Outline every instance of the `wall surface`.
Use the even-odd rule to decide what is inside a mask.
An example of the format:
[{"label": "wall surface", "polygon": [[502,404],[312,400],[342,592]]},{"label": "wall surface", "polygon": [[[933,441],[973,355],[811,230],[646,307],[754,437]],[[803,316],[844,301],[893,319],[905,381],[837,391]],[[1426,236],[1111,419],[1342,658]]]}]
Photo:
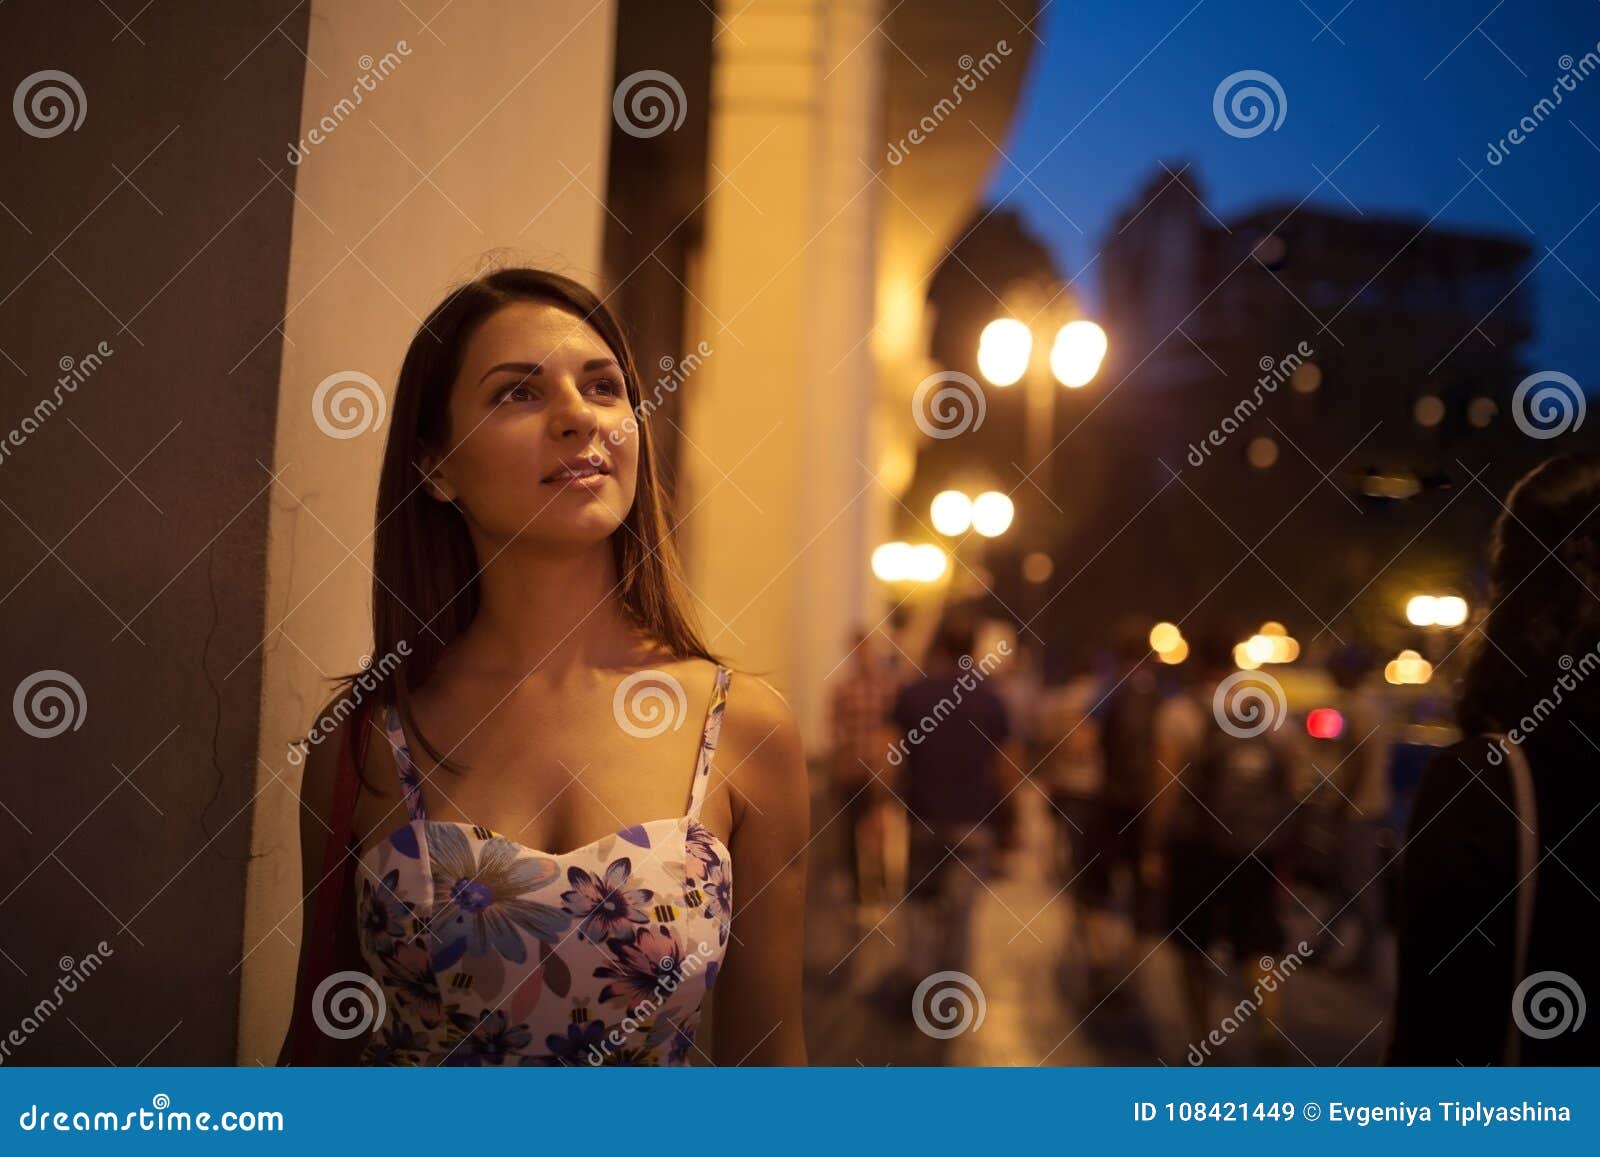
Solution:
[{"label": "wall surface", "polygon": [[[49,671],[0,722],[0,1028],[7,1064],[229,1063],[234,1057],[244,888],[258,742],[264,553],[281,350],[275,327],[284,310],[293,205],[282,149],[298,128],[307,12],[273,0],[176,0],[145,7],[125,25],[104,6],[14,0],[0,8],[5,92],[40,96],[0,123],[0,649],[0,695],[9,707],[24,680]],[[83,113],[53,123],[51,86]],[[47,69],[68,74],[68,81],[29,77]]]}]

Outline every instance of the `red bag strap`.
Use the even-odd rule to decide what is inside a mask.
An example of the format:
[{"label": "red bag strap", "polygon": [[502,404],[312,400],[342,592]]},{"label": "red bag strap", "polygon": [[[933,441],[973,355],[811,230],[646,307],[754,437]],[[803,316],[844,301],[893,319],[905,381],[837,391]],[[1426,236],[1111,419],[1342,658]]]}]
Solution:
[{"label": "red bag strap", "polygon": [[305,953],[307,991],[294,1019],[292,1056],[295,1064],[315,1064],[314,988],[331,973],[338,921],[351,870],[354,811],[359,789],[358,767],[364,767],[370,735],[367,706],[363,703],[354,714],[340,753],[321,874],[313,902],[313,938]]}]

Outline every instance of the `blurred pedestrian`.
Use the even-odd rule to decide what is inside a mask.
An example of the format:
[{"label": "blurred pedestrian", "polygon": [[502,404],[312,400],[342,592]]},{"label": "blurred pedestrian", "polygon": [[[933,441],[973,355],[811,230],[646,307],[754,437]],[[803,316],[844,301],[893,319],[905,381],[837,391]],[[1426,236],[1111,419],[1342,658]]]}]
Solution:
[{"label": "blurred pedestrian", "polygon": [[1100,725],[1094,714],[1102,687],[1085,655],[1070,658],[1064,682],[1046,688],[1041,697],[1033,739],[1040,749],[1038,773],[1050,800],[1052,818],[1056,822],[1059,878],[1080,933],[1078,944],[1086,957],[1081,962],[1096,982],[1110,966],[1116,943],[1106,858],[1099,842],[1104,838],[1103,800],[1104,776],[1100,743]]},{"label": "blurred pedestrian", "polygon": [[885,863],[881,826],[873,820],[889,794],[882,774],[888,770],[887,759],[892,733],[889,716],[895,689],[890,669],[876,633],[859,627],[849,636],[845,669],[834,686],[830,702],[830,738],[829,783],[834,798],[830,813],[843,828],[849,900],[858,907],[883,899]]},{"label": "blurred pedestrian", "polygon": [[909,836],[907,976],[914,982],[940,969],[962,969],[966,959],[972,909],[983,880],[993,875],[1003,830],[1002,812],[1019,780],[1020,753],[1003,699],[985,681],[998,665],[997,655],[974,656],[974,630],[965,620],[949,619],[940,626],[934,637],[925,675],[899,690],[891,716],[898,731],[889,759],[898,769],[899,793],[907,808]]},{"label": "blurred pedestrian", "polygon": [[1271,682],[1222,684],[1234,673],[1231,642],[1223,635],[1200,633],[1190,645],[1190,688],[1164,703],[1158,723],[1160,766],[1174,778],[1151,808],[1157,874],[1166,881],[1169,925],[1182,962],[1191,1042],[1203,1039],[1215,1025],[1210,1014],[1217,942],[1226,941],[1234,962],[1256,981],[1263,998],[1255,1029],[1269,1057],[1277,1058],[1281,994],[1275,979],[1268,985],[1284,940],[1275,867],[1290,844],[1296,759],[1287,734],[1280,730],[1284,714]]},{"label": "blurred pedestrian", "polygon": [[[1148,887],[1149,873],[1142,866],[1154,849],[1149,840],[1150,804],[1168,777],[1159,773],[1155,741],[1157,712],[1163,696],[1151,665],[1147,623],[1129,618],[1118,628],[1114,650],[1116,678],[1101,708],[1099,735],[1103,783],[1098,812],[1099,827],[1092,841],[1099,857],[1084,883],[1084,894],[1091,904],[1104,909],[1112,905],[1116,888],[1126,890],[1129,929],[1152,930],[1158,921],[1160,905]],[[1127,949],[1131,951],[1132,935],[1127,938]]]},{"label": "blurred pedestrian", "polygon": [[1600,577],[1600,454],[1557,457],[1534,469],[1513,488],[1491,536],[1489,602],[1460,690],[1456,711],[1465,739],[1436,756],[1423,775],[1401,860],[1398,988],[1390,1063],[1440,1065],[1501,1063],[1594,1065],[1600,1062],[1600,1018],[1583,1009],[1600,995],[1600,969],[1591,940],[1600,889]]},{"label": "blurred pedestrian", "polygon": [[1377,881],[1381,868],[1381,840],[1391,802],[1389,768],[1393,732],[1384,696],[1369,684],[1374,665],[1369,653],[1353,643],[1336,649],[1326,665],[1335,689],[1325,707],[1336,713],[1321,725],[1323,731],[1308,761],[1310,774],[1304,808],[1295,825],[1315,866],[1308,874],[1335,905],[1335,917],[1315,943],[1318,952],[1335,936],[1344,945],[1340,966],[1371,977],[1379,967],[1379,951],[1386,929],[1384,888]]}]

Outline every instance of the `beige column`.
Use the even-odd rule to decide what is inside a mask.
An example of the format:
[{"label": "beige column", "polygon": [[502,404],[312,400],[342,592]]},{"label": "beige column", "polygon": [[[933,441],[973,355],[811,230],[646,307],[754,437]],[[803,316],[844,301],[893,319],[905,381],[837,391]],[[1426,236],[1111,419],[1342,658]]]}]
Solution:
[{"label": "beige column", "polygon": [[715,45],[705,246],[693,289],[701,304],[690,329],[714,348],[686,402],[682,508],[688,512],[684,551],[713,646],[770,677],[793,703],[810,751],[820,751],[825,731],[825,680],[838,665],[851,624],[876,621],[876,597],[868,568],[869,548],[886,523],[886,493],[873,482],[877,382],[872,334],[876,270],[875,226],[882,187],[872,177],[881,156],[877,113],[883,44],[873,30],[881,14],[876,0],[722,4]]},{"label": "beige column", "polygon": [[392,0],[313,0],[297,163],[267,157],[296,192],[287,316],[282,328],[283,356],[269,541],[258,782],[244,944],[238,1058],[241,1064],[273,1063],[288,1020],[301,919],[297,802],[299,770],[286,759],[289,740],[304,733],[328,698],[326,674],[352,671],[370,645],[369,605],[372,514],[386,425],[377,398],[346,420],[312,406],[317,385],[335,374],[368,374],[387,403],[406,346],[421,320],[453,282],[476,273],[485,254],[547,266],[596,286],[601,262],[606,158],[610,126],[614,4],[547,5],[498,0],[448,8],[428,25]]}]

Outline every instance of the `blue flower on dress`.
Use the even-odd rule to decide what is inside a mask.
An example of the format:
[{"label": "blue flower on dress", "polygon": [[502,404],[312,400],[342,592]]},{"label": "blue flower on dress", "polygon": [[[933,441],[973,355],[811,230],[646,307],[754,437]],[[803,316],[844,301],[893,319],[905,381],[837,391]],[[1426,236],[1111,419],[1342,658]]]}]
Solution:
[{"label": "blue flower on dress", "polygon": [[525,1059],[524,1064],[538,1066],[587,1067],[600,1063],[592,1058],[603,1056],[604,1022],[598,1019],[592,1019],[582,1023],[569,1023],[564,1034],[549,1034],[546,1038],[547,1054]]},{"label": "blue flower on dress", "polygon": [[521,855],[517,847],[498,835],[480,843],[476,851],[458,826],[443,823],[430,826],[429,836],[434,912],[428,926],[437,946],[432,964],[441,971],[453,965],[465,954],[483,955],[493,951],[513,962],[524,963],[528,956],[525,935],[548,944],[557,944],[571,923],[569,915],[557,907],[524,898],[554,880],[558,873],[555,861],[547,857]]},{"label": "blue flower on dress", "polygon": [[717,925],[719,944],[725,944],[728,937],[732,913],[732,895],[731,882],[723,864],[719,862],[707,870],[704,885],[706,899],[703,911],[706,917],[715,921]]},{"label": "blue flower on dress", "polygon": [[410,905],[399,899],[396,890],[399,884],[399,869],[392,869],[375,885],[370,878],[362,880],[359,920],[360,934],[376,956],[389,955],[394,949],[395,942],[405,937],[407,919],[411,913]]},{"label": "blue flower on dress", "polygon": [[649,919],[643,907],[654,897],[651,889],[628,886],[634,883],[630,858],[623,857],[613,861],[606,869],[603,878],[598,878],[575,866],[568,868],[568,878],[573,887],[562,894],[563,908],[569,915],[580,918],[577,931],[580,937],[597,944],[615,937],[625,937],[631,934],[631,925],[646,923]]},{"label": "blue flower on dress", "polygon": [[509,1055],[514,1057],[531,1043],[532,1033],[526,1024],[509,1025],[504,1010],[482,1012],[476,1015],[456,1012],[450,1014],[452,1032],[443,1043],[448,1053],[442,1063],[449,1066],[469,1066],[502,1065]]},{"label": "blue flower on dress", "polygon": [[683,951],[672,932],[663,925],[656,929],[639,929],[632,940],[612,939],[607,945],[614,959],[612,963],[599,966],[594,970],[594,977],[612,981],[602,988],[598,999],[603,1003],[621,1000],[630,1008],[661,1000],[667,992],[674,991],[681,984]]}]

